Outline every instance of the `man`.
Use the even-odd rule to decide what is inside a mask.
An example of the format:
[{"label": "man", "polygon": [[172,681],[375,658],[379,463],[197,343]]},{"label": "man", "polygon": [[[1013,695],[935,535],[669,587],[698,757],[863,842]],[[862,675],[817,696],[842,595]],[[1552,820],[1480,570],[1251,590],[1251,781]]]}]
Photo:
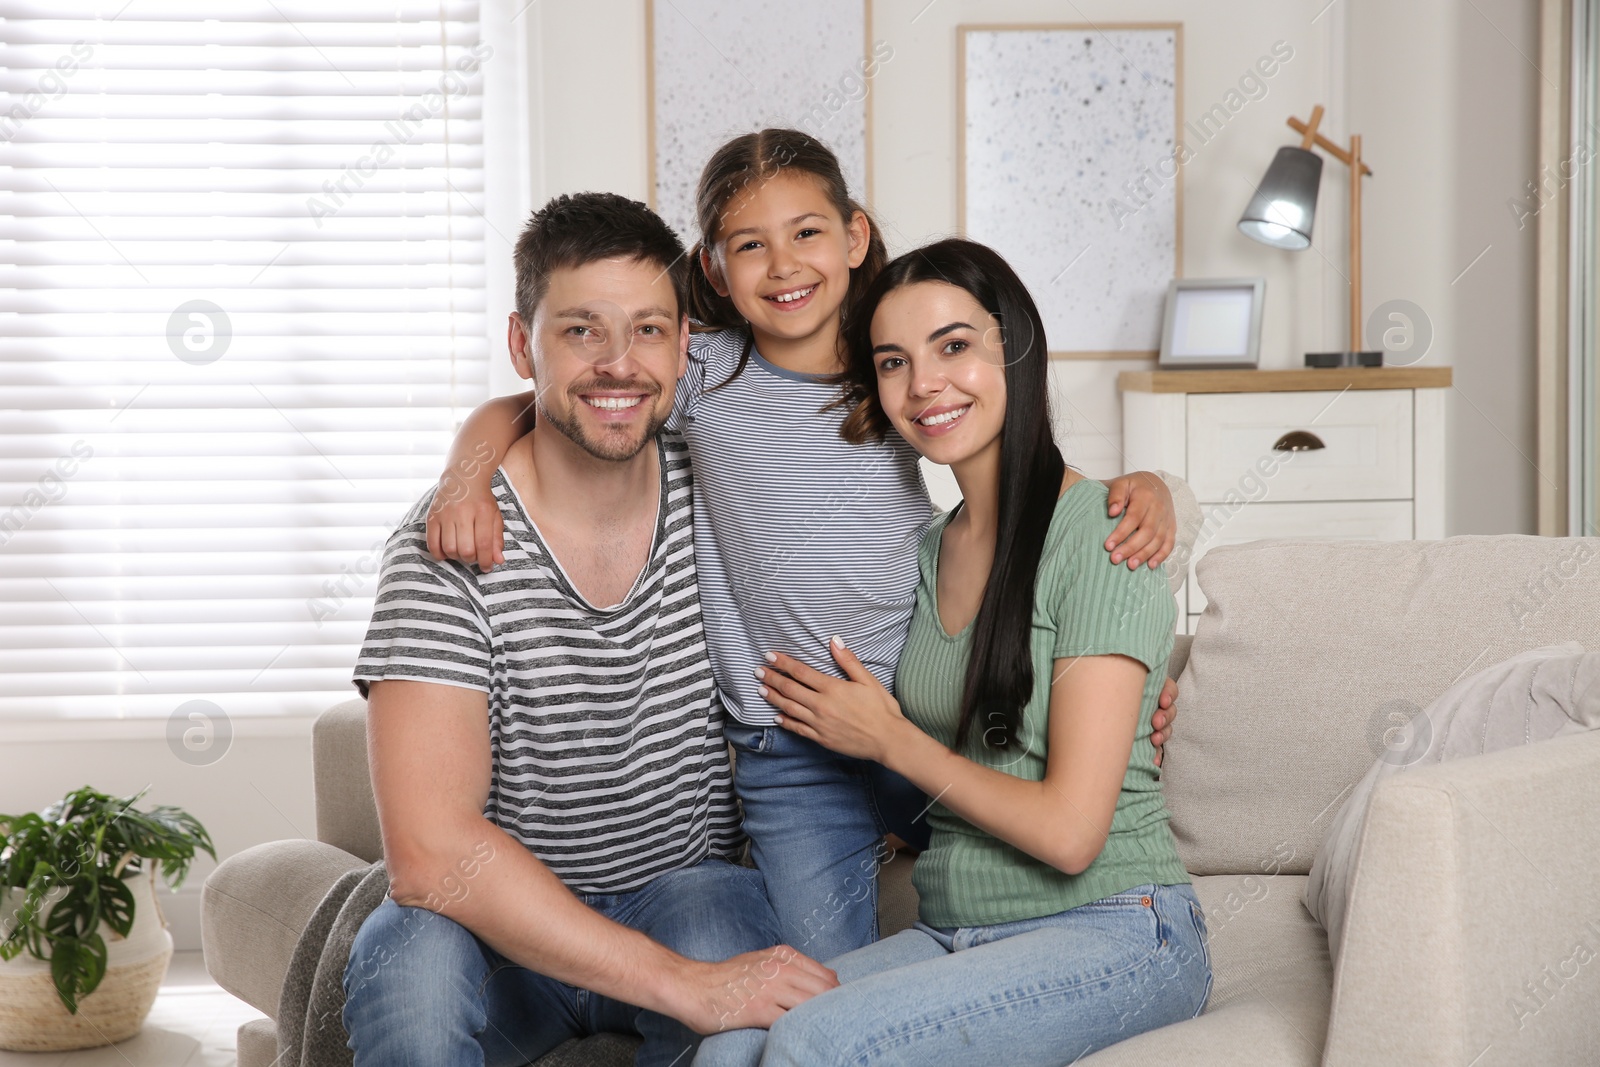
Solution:
[{"label": "man", "polygon": [[688,1064],[701,1033],[770,1025],[785,1009],[838,984],[832,971],[782,945],[759,873],[731,863],[741,841],[717,699],[704,643],[692,546],[689,460],[681,438],[659,434],[687,365],[686,256],[670,229],[642,205],[607,193],[557,198],[535,215],[516,245],[517,307],[507,331],[513,364],[536,384],[537,425],[507,453],[494,484],[506,531],[505,564],[489,572],[429,557],[423,524],[434,494],[424,497],[389,542],[371,627],[354,676],[369,699],[370,760],[391,895],[361,926],[346,973],[344,1021],[357,1064],[526,1064],[571,1037],[608,1030],[642,1035],[638,1064]]}]

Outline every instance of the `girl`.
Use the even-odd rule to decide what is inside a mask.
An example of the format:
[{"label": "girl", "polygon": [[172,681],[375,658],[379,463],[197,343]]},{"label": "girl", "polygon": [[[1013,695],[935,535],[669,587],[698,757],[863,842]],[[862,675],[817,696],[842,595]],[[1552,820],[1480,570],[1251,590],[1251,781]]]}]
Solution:
[{"label": "girl", "polygon": [[920,585],[900,668],[898,701],[836,638],[830,648],[846,680],[785,654],[768,655],[760,690],[791,734],[852,758],[880,761],[934,797],[931,844],[914,867],[921,917],[915,928],[831,962],[842,984],[792,1009],[771,1028],[761,1064],[937,1065],[982,1063],[1060,1066],[1136,1033],[1198,1015],[1210,991],[1210,974],[1201,909],[1177,854],[1152,763],[1151,722],[1173,640],[1174,601],[1159,574],[1103,566],[1106,488],[1067,468],[1051,438],[1043,323],[1022,282],[993,250],[948,239],[896,259],[867,293],[850,328],[853,385],[861,401],[844,426],[852,440],[880,440],[890,426],[928,459],[952,467],[963,502],[934,521],[920,547]]},{"label": "girl", "polygon": [[[927,798],[876,763],[838,755],[777,727],[751,673],[769,648],[794,648],[817,670],[833,670],[822,644],[833,634],[846,638],[868,671],[891,688],[918,586],[916,546],[933,513],[915,453],[901,438],[853,443],[841,439],[840,376],[845,367],[841,336],[854,304],[887,260],[877,229],[849,195],[835,156],[814,138],[794,130],[767,130],[733,139],[714,154],[699,180],[697,215],[702,234],[687,313],[709,331],[696,334],[667,429],[686,437],[695,476],[695,554],[713,672],[729,718],[726,733],[737,754],[735,779],[753,852],[789,945],[822,961],[876,938],[878,848],[886,830],[916,843],[926,830],[915,822]],[[501,560],[499,512],[488,487],[500,455],[530,427],[527,397],[506,397],[481,406],[457,436],[447,474],[442,508],[427,519],[432,552],[488,567]],[[1125,509],[1111,562],[1158,563],[1171,549],[1175,527],[1170,496],[1158,477],[1140,474],[1116,480],[1110,498]]]}]

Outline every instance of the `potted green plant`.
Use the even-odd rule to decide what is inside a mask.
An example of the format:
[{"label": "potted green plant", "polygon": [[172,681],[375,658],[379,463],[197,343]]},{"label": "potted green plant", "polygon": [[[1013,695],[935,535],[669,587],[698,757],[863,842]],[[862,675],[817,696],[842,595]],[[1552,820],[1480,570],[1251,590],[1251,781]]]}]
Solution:
[{"label": "potted green plant", "polygon": [[155,895],[155,869],[174,890],[184,880],[197,850],[216,856],[209,834],[195,817],[170,805],[141,810],[134,806],[147,790],[119,798],[84,786],[39,813],[0,816],[0,1049],[19,1051],[59,1051],[109,1044],[136,1035],[153,1003],[172,953],[172,941]]}]

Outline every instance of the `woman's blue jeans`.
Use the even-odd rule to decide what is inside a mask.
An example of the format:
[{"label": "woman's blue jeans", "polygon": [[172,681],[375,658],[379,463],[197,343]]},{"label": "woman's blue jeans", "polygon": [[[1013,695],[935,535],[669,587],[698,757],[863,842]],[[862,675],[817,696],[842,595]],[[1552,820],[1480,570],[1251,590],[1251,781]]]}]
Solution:
[{"label": "woman's blue jeans", "polygon": [[735,784],[744,812],[744,828],[751,841],[751,858],[763,875],[784,943],[821,962],[869,944],[877,939],[877,869],[885,859],[883,835],[893,832],[916,848],[927,847],[926,796],[904,778],[871,761],[843,757],[777,726],[751,727],[729,721],[724,732],[735,753]]},{"label": "woman's blue jeans", "polygon": [[[603,1032],[639,1034],[645,1040],[635,1062],[642,1067],[689,1064],[701,1038],[674,1019],[556,981],[510,962],[453,920],[426,909],[401,906],[388,898],[362,923],[343,979],[346,996],[343,1019],[356,1067],[491,1067],[528,1064],[570,1038]],[[694,867],[663,874],[635,892],[609,895],[579,894],[592,909],[694,960],[717,961],[777,944],[777,931],[758,871],[710,859]],[[762,1031],[736,1031],[746,1039]]]},{"label": "woman's blue jeans", "polygon": [[1199,1015],[1210,992],[1211,972],[1201,909],[1190,885],[1142,886],[1052,916],[984,927],[937,929],[921,925],[831,962],[843,985],[793,1008],[769,1031],[761,1067],[884,1067],[966,1067],[973,1064],[1060,1067],[1130,1036]]}]

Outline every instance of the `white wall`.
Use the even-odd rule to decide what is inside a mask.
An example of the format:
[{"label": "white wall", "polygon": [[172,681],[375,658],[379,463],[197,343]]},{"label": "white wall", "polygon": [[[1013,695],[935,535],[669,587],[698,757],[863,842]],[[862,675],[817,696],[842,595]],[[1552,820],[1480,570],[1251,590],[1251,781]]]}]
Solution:
[{"label": "white wall", "polygon": [[1528,0],[1409,0],[1401,4],[1362,0],[1350,5],[1350,121],[1362,131],[1373,168],[1365,221],[1368,309],[1389,298],[1409,299],[1424,308],[1436,332],[1428,363],[1452,364],[1455,384],[1449,395],[1449,478],[1447,530],[1450,534],[1536,533],[1537,469],[1535,355],[1535,231],[1533,223],[1520,230],[1507,201],[1522,198],[1536,170],[1539,72],[1538,6]]},{"label": "white wall", "polygon": [[[1187,276],[1263,275],[1269,284],[1261,350],[1263,367],[1299,367],[1304,351],[1339,348],[1346,343],[1347,169],[1327,160],[1313,250],[1296,254],[1270,249],[1240,236],[1234,223],[1276,148],[1295,139],[1284,120],[1325,104],[1324,131],[1337,139],[1360,131],[1373,174],[1364,188],[1364,312],[1390,299],[1410,299],[1430,317],[1435,337],[1425,363],[1454,365],[1457,384],[1450,397],[1450,533],[1533,532],[1536,471],[1525,457],[1534,455],[1532,226],[1519,233],[1505,203],[1533,173],[1537,99],[1537,6],[1527,0],[1410,0],[1403,4],[1374,0],[1080,0],[876,0],[872,34],[895,50],[871,86],[875,215],[893,252],[956,232],[956,27],[964,23],[1181,21],[1184,25],[1183,111],[1188,118],[1212,108],[1281,39],[1293,49],[1259,99],[1250,101],[1184,166],[1183,274]],[[581,5],[535,4],[526,16],[539,69],[536,95],[534,203],[566,190],[607,189],[647,198],[644,0],[592,0]],[[1101,477],[1123,469],[1115,374],[1140,362],[1059,362],[1052,366],[1064,446],[1070,461]],[[1491,250],[1452,285],[1479,250]],[[598,39],[606,48],[575,47],[573,42]]]},{"label": "white wall", "polygon": [[[1296,254],[1267,249],[1238,235],[1234,222],[1275,148],[1293,138],[1283,121],[1322,102],[1330,135],[1360,130],[1374,175],[1366,185],[1366,308],[1395,297],[1413,300],[1430,316],[1436,336],[1428,362],[1453,364],[1458,387],[1450,397],[1450,533],[1534,531],[1533,334],[1532,226],[1519,233],[1505,204],[1533,174],[1536,104],[1537,6],[1526,0],[1405,0],[1294,0],[989,0],[877,0],[873,32],[895,50],[872,86],[876,214],[895,252],[956,231],[955,26],[964,22],[1177,20],[1184,22],[1184,113],[1208,110],[1280,39],[1295,49],[1260,100],[1249,102],[1184,168],[1183,274],[1190,276],[1263,274],[1268,280],[1262,364],[1295,367],[1304,351],[1344,344],[1345,172],[1335,160],[1326,164],[1314,251]],[[207,768],[184,765],[162,739],[126,725],[77,727],[41,737],[0,728],[0,811],[33,810],[86,781],[111,791],[153,786],[151,800],[188,807],[209,826],[223,856],[262,841],[314,834],[308,722],[239,727],[230,753]],[[566,190],[601,189],[647,198],[644,0],[588,0],[581,4],[533,3],[518,19],[527,39],[532,203]],[[1115,373],[1133,363],[1059,362],[1053,367],[1069,459],[1097,476],[1122,469]],[[179,941],[195,947],[192,893],[171,908]],[[1490,252],[1456,279],[1485,245]]]},{"label": "white wall", "polygon": [[[263,841],[315,836],[309,719],[233,722],[235,735],[221,758],[206,766],[189,765],[172,753],[165,737],[166,723],[111,722],[95,724],[0,725],[0,812],[11,814],[37,810],[85,783],[117,796],[152,787],[140,805],[171,804],[192,812],[207,827],[221,859]],[[199,888],[215,864],[202,854],[183,889],[170,897],[162,889],[162,904],[179,949],[199,949]]]}]

